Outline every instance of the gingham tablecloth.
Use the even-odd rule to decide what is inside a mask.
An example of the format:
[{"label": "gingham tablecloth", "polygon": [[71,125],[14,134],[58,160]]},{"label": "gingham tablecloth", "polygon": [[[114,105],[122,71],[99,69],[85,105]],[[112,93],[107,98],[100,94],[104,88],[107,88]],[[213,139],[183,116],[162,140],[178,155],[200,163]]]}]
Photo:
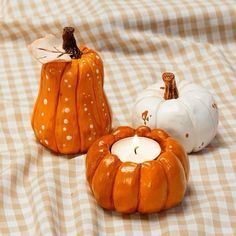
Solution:
[{"label": "gingham tablecloth", "polygon": [[[236,1],[203,1],[156,1],[146,0],[112,1],[106,0],[82,1],[62,0],[52,1],[34,0],[30,1],[2,0],[0,8],[0,176],[0,235],[156,235],[236,235],[236,55]],[[60,35],[64,26],[75,26],[77,42],[82,43],[98,51],[103,59],[105,68],[105,88],[113,113],[113,127],[120,125],[131,125],[131,115],[134,98],[146,87],[161,79],[162,71],[173,71],[178,78],[196,82],[215,94],[220,113],[218,132],[215,138],[208,147],[198,153],[190,155],[191,173],[187,191],[184,199],[180,205],[172,209],[157,214],[145,215],[136,214],[126,215],[105,211],[97,205],[85,180],[85,155],[69,156],[57,156],[40,145],[36,140],[31,128],[30,119],[38,90],[41,65],[34,60],[29,53],[27,45],[48,33]]]}]

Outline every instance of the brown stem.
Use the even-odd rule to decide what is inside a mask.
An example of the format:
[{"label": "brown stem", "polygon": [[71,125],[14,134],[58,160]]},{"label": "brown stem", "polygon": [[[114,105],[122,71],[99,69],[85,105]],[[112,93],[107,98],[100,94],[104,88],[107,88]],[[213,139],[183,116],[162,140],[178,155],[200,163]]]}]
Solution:
[{"label": "brown stem", "polygon": [[165,100],[172,99],[177,99],[179,97],[178,92],[177,86],[176,85],[175,78],[174,74],[169,72],[165,72],[164,74],[163,72],[162,78],[165,84],[165,88],[164,97]]},{"label": "brown stem", "polygon": [[66,52],[70,54],[70,56],[72,59],[76,59],[81,58],[82,54],[82,53],[77,46],[76,41],[73,34],[74,32],[74,28],[72,27],[64,27],[63,32],[62,39],[63,37],[63,48]]}]

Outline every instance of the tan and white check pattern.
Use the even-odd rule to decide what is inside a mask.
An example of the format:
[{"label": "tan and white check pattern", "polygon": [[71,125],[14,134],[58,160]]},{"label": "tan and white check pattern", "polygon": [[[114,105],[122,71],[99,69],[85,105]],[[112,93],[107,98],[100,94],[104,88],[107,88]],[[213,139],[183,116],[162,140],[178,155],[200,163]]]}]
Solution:
[{"label": "tan and white check pattern", "polygon": [[[196,0],[174,1],[128,0],[130,1],[88,0],[79,1],[65,0],[49,1],[43,0],[19,1],[0,0],[0,7],[0,174],[0,235],[156,235],[236,235],[236,65],[236,1]],[[40,145],[35,139],[30,123],[30,119],[38,89],[41,66],[29,54],[27,45],[48,33],[59,34],[64,26],[75,26],[77,41],[98,51],[103,59],[105,68],[105,88],[113,113],[113,127],[120,125],[131,125],[132,104],[135,98],[144,88],[160,79],[163,71],[173,71],[178,78],[196,82],[215,94],[220,112],[220,118],[217,136],[208,147],[198,153],[190,155],[191,174],[187,192],[183,202],[177,207],[157,214],[145,215],[136,214],[126,215],[105,211],[98,206],[91,194],[85,179],[85,156],[57,156]]]}]

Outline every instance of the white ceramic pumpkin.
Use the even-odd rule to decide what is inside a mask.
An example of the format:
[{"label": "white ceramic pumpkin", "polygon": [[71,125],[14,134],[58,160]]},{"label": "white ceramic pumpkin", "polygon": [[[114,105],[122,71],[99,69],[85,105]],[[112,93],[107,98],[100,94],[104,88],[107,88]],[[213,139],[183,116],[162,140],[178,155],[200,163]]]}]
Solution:
[{"label": "white ceramic pumpkin", "polygon": [[216,103],[212,94],[207,90],[202,87],[190,82],[183,80],[176,84],[174,74],[170,73],[164,73],[162,76],[163,81],[160,81],[144,90],[137,98],[134,105],[132,117],[134,127],[141,125],[146,125],[151,128],[155,128],[157,127],[166,130],[171,135],[180,141],[185,148],[187,153],[199,151],[209,144],[216,134],[218,123],[218,111]]}]

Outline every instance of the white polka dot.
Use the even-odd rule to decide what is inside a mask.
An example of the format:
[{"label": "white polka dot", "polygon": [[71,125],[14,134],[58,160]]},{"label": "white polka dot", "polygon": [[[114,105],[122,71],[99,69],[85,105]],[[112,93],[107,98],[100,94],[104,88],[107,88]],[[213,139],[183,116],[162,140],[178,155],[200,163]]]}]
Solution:
[{"label": "white polka dot", "polygon": [[99,73],[99,69],[96,69],[96,73],[98,74]]},{"label": "white polka dot", "polygon": [[39,131],[40,135],[42,132],[40,129]]},{"label": "white polka dot", "polygon": [[48,88],[48,92],[49,91],[52,89]]},{"label": "white polka dot", "polygon": [[92,129],[94,127],[93,124],[90,124],[89,128],[90,127]]},{"label": "white polka dot", "polygon": [[42,130],[46,129],[45,128],[45,125],[41,125]]},{"label": "white polka dot", "polygon": [[64,111],[65,113],[69,113],[70,112],[70,108],[65,108]]},{"label": "white polka dot", "polygon": [[63,131],[66,131],[68,129],[65,127],[63,127]]},{"label": "white polka dot", "polygon": [[72,141],[72,136],[68,135],[67,137],[66,135],[66,140],[70,141],[71,139]]},{"label": "white polka dot", "polygon": [[44,112],[43,113],[42,111],[41,116],[44,116]]},{"label": "white polka dot", "polygon": [[48,101],[46,98],[43,100],[44,105],[47,105]]},{"label": "white polka dot", "polygon": [[56,69],[54,68],[50,68],[49,71],[50,73],[54,74],[56,71]]},{"label": "white polka dot", "polygon": [[50,79],[49,78],[48,74],[46,74],[46,80]]},{"label": "white polka dot", "polygon": [[84,106],[87,106],[85,103]]},{"label": "white polka dot", "polygon": [[99,59],[99,57],[100,56],[96,55],[96,58]]},{"label": "white polka dot", "polygon": [[64,124],[68,124],[69,123],[68,119],[64,119]]},{"label": "white polka dot", "polygon": [[68,80],[66,79],[63,81],[66,83],[68,83]]},{"label": "white polka dot", "polygon": [[105,106],[105,103],[102,103],[102,106]]},{"label": "white polka dot", "polygon": [[69,83],[68,88],[71,88],[71,85]]},{"label": "white polka dot", "polygon": [[69,99],[67,97],[63,100],[68,101]]},{"label": "white polka dot", "polygon": [[95,102],[91,101],[91,105],[92,104]]},{"label": "white polka dot", "polygon": [[91,76],[89,75],[91,74],[87,73],[87,77]]},{"label": "white polka dot", "polygon": [[93,66],[95,66],[95,63],[92,63]]},{"label": "white polka dot", "polygon": [[87,111],[88,110],[86,106],[84,109],[84,111]]},{"label": "white polka dot", "polygon": [[47,146],[48,144],[48,140],[45,139],[44,141]]},{"label": "white polka dot", "polygon": [[88,140],[91,141],[92,139],[92,137],[89,137]]}]

